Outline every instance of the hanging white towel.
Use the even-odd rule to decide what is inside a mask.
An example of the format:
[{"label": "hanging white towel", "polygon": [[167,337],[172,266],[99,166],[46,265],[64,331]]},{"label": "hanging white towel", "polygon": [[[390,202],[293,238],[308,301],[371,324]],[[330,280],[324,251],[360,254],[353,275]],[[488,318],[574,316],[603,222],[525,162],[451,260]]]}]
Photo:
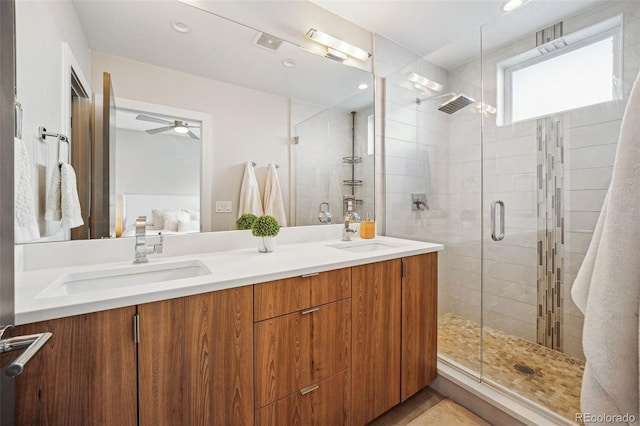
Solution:
[{"label": "hanging white towel", "polygon": [[622,415],[635,416],[635,421],[628,424],[639,425],[639,324],[638,319],[640,299],[640,223],[637,216],[640,211],[640,124],[640,75],[635,81],[623,119],[611,184],[596,226],[592,240],[572,289],[572,297],[579,309],[584,313],[583,344],[586,362],[582,385],[581,410],[596,415]]},{"label": "hanging white towel", "polygon": [[14,234],[16,243],[20,243],[40,238],[39,228],[37,223],[34,196],[30,157],[25,143],[21,140],[16,138],[14,149],[15,209],[15,227]]},{"label": "hanging white towel", "polygon": [[56,221],[61,221],[60,226],[64,229],[70,229],[80,226],[84,224],[81,214],[81,209],[77,189],[77,182],[75,172],[71,164],[63,163],[54,168],[51,179],[45,216],[45,220]]},{"label": "hanging white towel", "polygon": [[259,189],[252,162],[247,162],[245,165],[244,173],[241,185],[240,194],[238,217],[245,213],[250,213],[259,216],[263,215],[262,203]]},{"label": "hanging white towel", "polygon": [[271,215],[276,219],[281,227],[287,226],[287,222],[283,200],[277,172],[276,165],[269,163],[264,193],[264,211],[266,215]]},{"label": "hanging white towel", "polygon": [[56,165],[53,169],[47,198],[45,215],[45,219],[49,221],[60,221],[62,217],[61,196],[61,176],[60,165]]}]

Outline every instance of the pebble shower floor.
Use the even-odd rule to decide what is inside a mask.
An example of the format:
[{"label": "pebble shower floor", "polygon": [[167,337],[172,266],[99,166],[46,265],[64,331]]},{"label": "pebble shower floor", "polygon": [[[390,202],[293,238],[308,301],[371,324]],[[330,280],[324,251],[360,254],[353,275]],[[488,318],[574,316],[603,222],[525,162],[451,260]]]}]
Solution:
[{"label": "pebble shower floor", "polygon": [[[483,344],[484,354],[483,379],[499,384],[534,402],[543,406],[574,422],[576,413],[580,412],[580,391],[585,362],[559,352],[484,326]],[[478,371],[480,366],[480,342],[481,324],[448,313],[438,318],[438,355],[455,362],[474,371]]]}]

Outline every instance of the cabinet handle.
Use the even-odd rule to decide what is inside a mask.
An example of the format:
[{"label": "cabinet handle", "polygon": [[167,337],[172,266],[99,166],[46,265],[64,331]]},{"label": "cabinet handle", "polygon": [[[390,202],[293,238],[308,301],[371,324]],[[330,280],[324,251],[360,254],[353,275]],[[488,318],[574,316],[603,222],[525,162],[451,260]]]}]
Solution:
[{"label": "cabinet handle", "polygon": [[318,389],[319,387],[319,385],[317,384],[313,384],[300,390],[301,395],[305,395],[310,393]]},{"label": "cabinet handle", "polygon": [[303,315],[305,315],[319,310],[321,308],[319,307],[312,307],[314,308],[305,309],[307,310],[302,310],[300,313]]},{"label": "cabinet handle", "polygon": [[309,273],[311,274],[306,274],[300,276],[303,278],[317,276],[320,274],[318,273]]}]

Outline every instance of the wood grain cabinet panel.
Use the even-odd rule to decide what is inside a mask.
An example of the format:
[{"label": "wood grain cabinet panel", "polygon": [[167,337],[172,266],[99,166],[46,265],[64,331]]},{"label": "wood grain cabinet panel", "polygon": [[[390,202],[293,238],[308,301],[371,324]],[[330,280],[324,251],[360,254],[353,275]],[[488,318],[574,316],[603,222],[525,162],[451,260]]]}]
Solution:
[{"label": "wood grain cabinet panel", "polygon": [[352,267],[352,350],[353,354],[352,369],[352,425],[363,425],[381,414],[400,402],[401,277],[401,259],[387,261]]},{"label": "wood grain cabinet panel", "polygon": [[245,286],[232,289],[140,305],[138,309],[140,318],[139,369],[139,401],[140,425],[252,425],[254,421],[253,394],[253,286]]},{"label": "wood grain cabinet panel", "polygon": [[264,407],[256,411],[256,426],[275,426],[290,425],[329,426],[350,425],[350,396],[351,390],[350,369],[319,382],[316,387],[312,386]]},{"label": "wood grain cabinet panel", "polygon": [[402,324],[401,401],[405,400],[429,384],[437,376],[437,254],[432,252],[427,254],[403,258],[405,274],[402,280]]},{"label": "wood grain cabinet panel", "polygon": [[23,335],[49,331],[54,334],[41,350],[32,358],[24,372],[16,378],[16,425],[135,425],[137,421],[136,378],[136,348],[133,335],[133,322],[135,307],[123,308],[17,326],[16,335]]},{"label": "wood grain cabinet panel", "polygon": [[315,383],[350,367],[351,357],[350,347],[351,339],[351,301],[347,299],[341,301],[319,306],[291,314],[255,323],[256,395],[255,407],[259,408],[274,401]]},{"label": "wood grain cabinet panel", "polygon": [[349,297],[351,293],[351,272],[350,268],[331,271],[257,284],[254,286],[255,290],[254,321],[258,321],[286,314]]}]

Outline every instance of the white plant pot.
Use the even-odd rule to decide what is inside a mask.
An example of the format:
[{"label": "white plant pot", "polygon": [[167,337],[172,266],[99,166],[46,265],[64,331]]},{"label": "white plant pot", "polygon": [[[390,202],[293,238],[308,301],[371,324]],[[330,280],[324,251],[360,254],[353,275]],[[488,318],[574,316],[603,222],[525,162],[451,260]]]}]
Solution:
[{"label": "white plant pot", "polygon": [[264,253],[273,252],[275,248],[275,237],[271,236],[266,236],[268,237],[258,237],[258,251]]}]

